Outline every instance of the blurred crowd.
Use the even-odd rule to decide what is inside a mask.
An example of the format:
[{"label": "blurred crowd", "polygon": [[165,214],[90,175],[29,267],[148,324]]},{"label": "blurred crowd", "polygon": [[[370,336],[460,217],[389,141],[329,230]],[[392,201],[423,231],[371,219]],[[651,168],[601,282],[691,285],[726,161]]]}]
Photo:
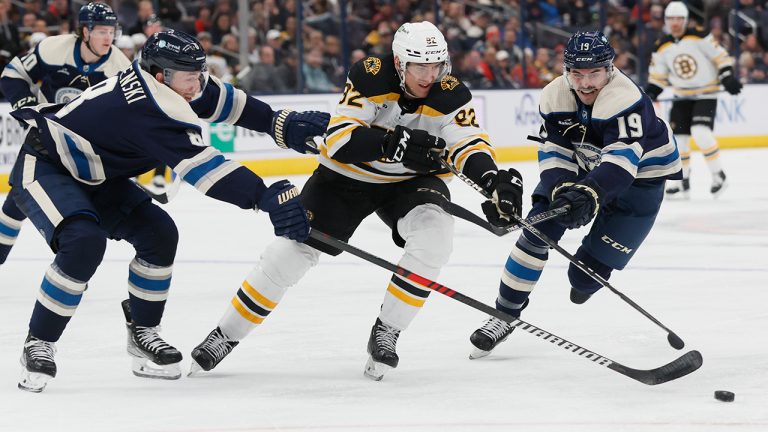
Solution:
[{"label": "blurred crowd", "polygon": [[[474,89],[542,87],[562,73],[564,42],[575,29],[603,29],[617,51],[616,66],[642,83],[655,40],[663,34],[663,13],[668,0],[475,0],[455,1],[415,0],[347,0],[346,21],[342,27],[338,0],[307,0],[302,3],[304,19],[301,26],[302,44],[297,39],[296,0],[250,0],[248,11],[238,11],[237,0],[117,0],[108,2],[118,14],[122,32],[115,44],[131,58],[139,51],[147,36],[163,28],[179,29],[197,36],[207,53],[211,73],[250,92],[259,93],[335,92],[343,87],[346,75],[345,66],[369,55],[383,55],[390,52],[394,33],[403,22],[425,20],[437,23],[446,36],[452,56],[453,73]],[[692,0],[687,2],[691,12],[690,26],[702,26],[710,30],[717,40],[738,57],[742,83],[768,83],[768,0]],[[46,36],[70,32],[82,2],[66,0],[0,0],[0,65],[4,66],[14,56],[25,53]],[[240,13],[247,13],[247,64],[240,64]],[[298,69],[301,65],[304,86],[299,90]],[[728,18],[737,9],[738,16]]]}]

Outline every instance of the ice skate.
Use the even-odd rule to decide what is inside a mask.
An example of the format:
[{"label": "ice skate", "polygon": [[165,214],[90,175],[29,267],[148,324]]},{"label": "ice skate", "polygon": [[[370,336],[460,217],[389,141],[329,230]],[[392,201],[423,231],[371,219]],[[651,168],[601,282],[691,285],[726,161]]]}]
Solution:
[{"label": "ice skate", "polygon": [[227,338],[219,327],[216,327],[207,337],[202,343],[195,347],[191,354],[193,360],[189,371],[188,376],[194,376],[203,371],[209,371],[216,367],[239,343],[239,341],[231,340]]},{"label": "ice skate", "polygon": [[56,350],[54,343],[41,340],[30,335],[26,339],[20,361],[23,367],[21,378],[18,384],[18,388],[26,391],[35,392],[40,392],[44,390],[48,381],[56,376],[57,368],[54,361],[54,357]]},{"label": "ice skate", "polygon": [[473,351],[469,355],[469,359],[478,359],[487,356],[497,345],[505,340],[513,331],[514,327],[508,323],[495,317],[491,316],[485,323],[470,336],[470,341],[474,347]]},{"label": "ice skate", "polygon": [[718,198],[722,193],[727,188],[728,184],[726,177],[723,171],[719,171],[719,172],[713,175],[713,180],[712,185],[710,191],[714,198]]},{"label": "ice skate", "polygon": [[575,304],[582,304],[586,302],[592,295],[592,293],[586,293],[582,291],[577,290],[572,287],[570,291],[570,301]]},{"label": "ice skate", "polygon": [[670,181],[671,185],[665,190],[666,198],[674,200],[686,200],[690,199],[690,182],[688,178],[684,178],[684,179],[676,181]]},{"label": "ice skate", "polygon": [[367,347],[367,351],[370,355],[366,364],[364,374],[367,377],[375,381],[380,381],[389,369],[396,368],[399,362],[399,358],[396,352],[396,344],[400,331],[388,325],[384,324],[378,317],[371,332]]},{"label": "ice skate", "polygon": [[182,356],[178,350],[163,340],[158,334],[160,326],[150,327],[136,326],[130,319],[129,300],[123,300],[122,305],[126,315],[127,341],[127,351],[132,357],[132,366],[133,374],[140,377],[174,380],[181,377],[180,363]]}]

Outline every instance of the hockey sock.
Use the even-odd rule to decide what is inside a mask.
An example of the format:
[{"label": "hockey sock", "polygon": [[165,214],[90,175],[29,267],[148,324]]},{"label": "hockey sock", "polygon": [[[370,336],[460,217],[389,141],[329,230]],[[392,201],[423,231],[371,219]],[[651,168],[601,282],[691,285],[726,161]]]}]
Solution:
[{"label": "hockey sock", "polygon": [[690,135],[675,135],[675,140],[676,140],[682,164],[683,170],[682,168],[684,178],[689,178],[690,174],[690,145],[689,143],[690,139]]},{"label": "hockey sock", "polygon": [[513,247],[507,260],[502,274],[499,289],[499,294],[495,304],[497,309],[519,318],[520,312],[539,279],[548,258],[548,246],[540,244],[540,240],[534,237],[534,242],[529,238],[534,236],[526,231],[520,237]]},{"label": "hockey sock", "polygon": [[702,152],[706,161],[711,174],[714,175],[722,171],[722,163],[720,158],[719,147],[712,130],[706,126],[702,125],[693,125],[691,128],[691,134]]}]

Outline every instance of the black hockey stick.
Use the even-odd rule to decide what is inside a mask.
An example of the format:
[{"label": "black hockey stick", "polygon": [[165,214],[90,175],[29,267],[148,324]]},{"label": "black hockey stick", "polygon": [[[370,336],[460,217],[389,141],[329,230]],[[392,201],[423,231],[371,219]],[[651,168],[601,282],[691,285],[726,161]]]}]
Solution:
[{"label": "black hockey stick", "polygon": [[[479,226],[500,237],[514,231],[522,229],[523,225],[516,223],[503,227],[496,226],[491,224],[486,220],[467,209],[457,204],[447,200],[442,200],[440,205],[445,211],[454,216],[465,220]],[[569,211],[567,207],[562,207],[543,212],[525,219],[529,224],[536,224],[556,217]]]},{"label": "black hockey stick", "polygon": [[[678,350],[684,348],[684,342],[680,337],[637,304],[625,295],[612,286],[609,282],[590,268],[581,262],[551,239],[533,226],[524,219],[512,214],[511,216],[515,221],[544,242],[551,248],[557,251],[577,267],[587,274],[602,286],[607,288],[618,296],[628,304],[641,313],[661,328],[668,332],[668,341],[671,346]],[[435,155],[442,165],[467,184],[487,198],[491,200],[491,195],[472,180],[467,177],[444,159]]]},{"label": "black hockey stick", "polygon": [[[671,102],[682,101],[701,100],[699,96],[704,96],[706,95],[696,95],[694,96],[675,96],[664,98],[658,99],[652,102]],[[727,92],[723,90],[719,90],[719,91],[711,93],[707,93],[706,96],[712,95],[717,95],[722,94]]]},{"label": "black hockey stick", "polygon": [[310,238],[335,248],[345,251],[420,285],[451,298],[482,312],[491,315],[544,340],[598,364],[642,383],[649,385],[661,384],[687,375],[699,369],[703,362],[701,354],[697,350],[690,351],[673,361],[663,366],[648,370],[630,368],[549,332],[539,327],[507,314],[436,282],[419,275],[340,240],[312,228],[310,232]]}]

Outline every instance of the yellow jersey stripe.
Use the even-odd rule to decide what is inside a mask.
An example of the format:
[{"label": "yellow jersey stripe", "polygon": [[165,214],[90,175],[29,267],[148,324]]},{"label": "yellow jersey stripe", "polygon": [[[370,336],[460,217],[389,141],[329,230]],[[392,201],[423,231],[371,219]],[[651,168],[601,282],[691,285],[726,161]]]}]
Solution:
[{"label": "yellow jersey stripe", "polygon": [[252,287],[247,281],[243,281],[242,288],[257,302],[261,305],[270,310],[274,309],[278,304],[268,299]]},{"label": "yellow jersey stripe", "polygon": [[364,126],[368,127],[368,124],[361,120],[353,117],[336,115],[332,117],[329,122],[329,126],[331,126],[345,121],[349,121],[360,124]]},{"label": "yellow jersey stripe", "polygon": [[387,101],[395,101],[399,100],[400,96],[398,93],[387,93],[387,94],[370,97],[367,99],[370,101],[377,104],[382,104]]},{"label": "yellow jersey stripe", "polygon": [[347,136],[351,134],[356,128],[361,127],[356,125],[356,126],[344,128],[336,132],[329,137],[326,137],[325,141],[326,145],[329,149],[335,145],[338,141]]},{"label": "yellow jersey stripe", "polygon": [[424,304],[426,300],[421,300],[415,299],[411,297],[395,286],[394,284],[390,283],[387,290],[390,293],[400,300],[409,305],[421,308]]}]

